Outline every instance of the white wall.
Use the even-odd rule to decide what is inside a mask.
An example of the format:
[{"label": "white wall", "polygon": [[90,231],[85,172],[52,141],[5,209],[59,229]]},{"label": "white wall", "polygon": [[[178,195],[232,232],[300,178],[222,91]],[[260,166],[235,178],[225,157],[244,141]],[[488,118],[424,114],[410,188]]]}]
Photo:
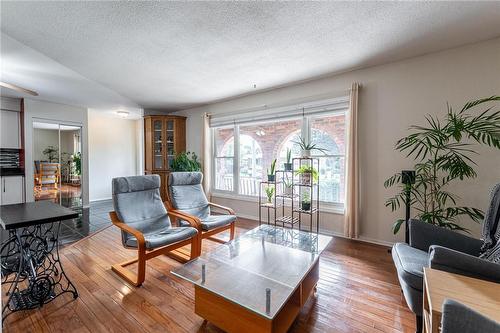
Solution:
[{"label": "white wall", "polygon": [[89,151],[90,201],[102,200],[111,198],[111,184],[112,178],[122,176],[130,176],[142,174],[142,163],[137,161],[142,159],[142,154],[141,143],[137,143],[142,135],[141,127],[142,120],[134,120],[122,119],[104,114],[102,112],[89,110]]},{"label": "white wall", "polygon": [[[360,234],[362,239],[381,242],[392,242],[403,239],[403,233],[392,235],[391,226],[396,217],[401,217],[404,213],[393,214],[384,205],[385,200],[394,191],[384,189],[383,181],[393,173],[413,166],[412,162],[393,149],[396,140],[408,133],[406,129],[413,124],[423,124],[425,114],[445,114],[447,100],[457,109],[471,99],[500,94],[500,39],[492,40],[389,64],[354,71],[308,82],[184,111],[177,113],[187,116],[187,149],[199,153],[201,149],[202,112],[223,113],[269,104],[281,103],[291,100],[324,94],[338,95],[346,92],[352,82],[358,82],[362,85],[359,96],[359,117],[361,173],[361,193],[362,211],[360,221]],[[500,181],[500,151],[481,147],[477,160],[478,179],[462,183],[456,191],[462,198],[464,204],[487,209],[489,187]],[[224,198],[213,200],[232,207],[241,215],[257,216],[256,203]],[[335,214],[322,214],[322,227],[333,232],[342,232],[343,216]],[[463,225],[471,228],[473,235],[479,236],[479,226],[469,221],[463,221]]]},{"label": "white wall", "polygon": [[82,126],[82,193],[83,205],[87,206],[89,202],[88,165],[87,109],[63,104],[52,103],[38,100],[25,99],[25,150],[26,172],[26,201],[33,201],[33,188],[34,184],[33,171],[33,122],[55,122],[78,126]]},{"label": "white wall", "polygon": [[33,160],[35,161],[39,160],[46,161],[48,160],[47,156],[42,153],[48,146],[52,146],[57,149],[59,149],[59,135],[57,129],[47,129],[33,128]]}]

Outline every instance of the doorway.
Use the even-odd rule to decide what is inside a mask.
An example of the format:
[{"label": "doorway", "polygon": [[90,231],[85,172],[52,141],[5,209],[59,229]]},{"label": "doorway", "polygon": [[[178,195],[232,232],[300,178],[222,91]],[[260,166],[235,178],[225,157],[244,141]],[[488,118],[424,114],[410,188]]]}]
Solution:
[{"label": "doorway", "polygon": [[35,201],[42,200],[50,200],[63,206],[77,210],[81,209],[83,205],[82,198],[82,155],[81,126],[66,124],[37,121],[33,123],[33,153],[34,185],[33,192]]}]

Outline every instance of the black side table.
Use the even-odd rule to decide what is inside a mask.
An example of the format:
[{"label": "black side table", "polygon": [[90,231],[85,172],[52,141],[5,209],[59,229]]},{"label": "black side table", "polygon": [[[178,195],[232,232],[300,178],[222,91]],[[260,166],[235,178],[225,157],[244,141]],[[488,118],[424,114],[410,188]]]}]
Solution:
[{"label": "black side table", "polygon": [[4,321],[7,316],[16,311],[32,309],[40,307],[61,295],[68,292],[76,299],[78,294],[76,289],[65,273],[59,258],[58,237],[61,221],[79,217],[78,213],[49,201],[40,201],[27,203],[0,206],[0,225],[9,232],[9,238],[1,244],[0,252],[2,295],[2,317]]}]

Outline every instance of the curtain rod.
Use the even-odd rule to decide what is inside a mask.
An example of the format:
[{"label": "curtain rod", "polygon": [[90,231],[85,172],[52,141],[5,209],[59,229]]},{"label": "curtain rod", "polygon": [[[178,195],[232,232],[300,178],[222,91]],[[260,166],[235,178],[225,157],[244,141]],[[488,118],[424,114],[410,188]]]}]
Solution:
[{"label": "curtain rod", "polygon": [[253,112],[282,107],[292,106],[296,104],[304,103],[313,102],[325,99],[338,98],[346,97],[350,94],[351,88],[348,89],[335,92],[336,93],[328,93],[316,95],[300,98],[289,100],[285,102],[278,103],[272,104],[264,104],[247,108],[234,110],[221,113],[205,113],[209,117],[216,115],[222,117],[230,115],[237,115],[241,113]]}]

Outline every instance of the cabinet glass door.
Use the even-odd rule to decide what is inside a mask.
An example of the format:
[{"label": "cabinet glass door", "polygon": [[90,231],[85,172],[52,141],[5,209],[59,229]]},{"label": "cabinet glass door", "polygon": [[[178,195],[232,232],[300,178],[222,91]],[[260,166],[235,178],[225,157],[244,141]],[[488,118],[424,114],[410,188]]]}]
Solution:
[{"label": "cabinet glass door", "polygon": [[167,155],[167,159],[168,167],[170,168],[175,157],[175,153],[174,137],[175,139],[174,133],[175,121],[173,120],[166,120],[166,133]]},{"label": "cabinet glass door", "polygon": [[153,123],[153,159],[154,163],[153,168],[156,169],[164,169],[164,162],[163,131],[162,120],[155,120]]}]

